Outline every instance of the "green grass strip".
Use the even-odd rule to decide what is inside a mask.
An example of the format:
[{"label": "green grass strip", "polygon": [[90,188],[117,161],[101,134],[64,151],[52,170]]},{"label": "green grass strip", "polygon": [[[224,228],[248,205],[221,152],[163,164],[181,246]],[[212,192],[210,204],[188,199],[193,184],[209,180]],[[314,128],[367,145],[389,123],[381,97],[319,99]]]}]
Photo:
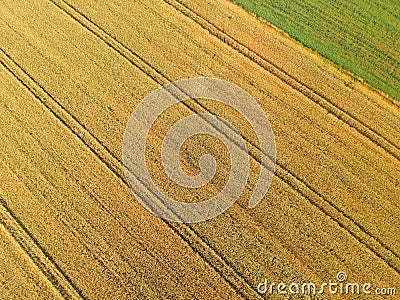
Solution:
[{"label": "green grass strip", "polygon": [[244,8],[283,30],[306,46],[316,51],[339,66],[362,78],[373,87],[388,94],[393,98],[400,101],[400,0],[339,0],[335,1],[317,0],[236,0],[235,2]]}]

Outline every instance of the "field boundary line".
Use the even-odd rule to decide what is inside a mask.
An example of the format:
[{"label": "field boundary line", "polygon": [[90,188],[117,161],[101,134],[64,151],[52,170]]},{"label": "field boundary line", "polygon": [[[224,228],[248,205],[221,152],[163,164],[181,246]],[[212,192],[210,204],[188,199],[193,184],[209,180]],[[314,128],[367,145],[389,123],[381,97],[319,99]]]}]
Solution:
[{"label": "field boundary line", "polygon": [[76,287],[72,281],[62,270],[52,258],[29,231],[8,206],[6,202],[0,197],[0,223],[30,259],[43,275],[61,295],[65,299],[86,299],[82,292]]},{"label": "field boundary line", "polygon": [[[284,167],[277,161],[277,174],[279,178],[312,204],[337,223],[342,228],[355,238],[359,242],[364,245],[378,257],[397,272],[400,273],[400,269],[399,256],[383,242],[377,237],[371,234],[360,224],[354,220],[332,202],[325,198],[292,172]],[[115,51],[137,67],[156,82],[162,85],[172,81],[131,50],[113,37],[103,29],[96,24],[69,4],[62,0],[48,0],[54,3],[54,1],[65,3],[61,7],[55,4],[67,14],[74,14],[71,17],[102,40]],[[254,144],[247,140],[246,141],[259,150]],[[256,157],[252,157],[259,163],[262,164]],[[197,111],[191,107],[187,106],[191,110],[195,112]],[[206,110],[208,109],[198,103],[197,104]],[[151,69],[150,74],[145,71]],[[345,227],[348,223],[350,228]]]},{"label": "field boundary line", "polygon": [[[348,40],[361,46],[369,52],[373,51],[377,58],[381,59],[386,66],[391,64],[389,61],[398,65],[394,58],[392,53],[382,52],[372,42],[365,38],[353,36],[347,36]],[[388,103],[397,103],[400,102],[393,97],[393,96],[386,92],[381,91],[379,88],[369,83],[368,82],[367,88],[371,91],[375,91],[384,96],[384,101],[388,101]],[[320,18],[325,17],[333,27],[338,25],[342,23],[341,20],[337,19],[338,13],[336,13],[334,17],[327,17],[320,14]],[[365,30],[360,23],[354,22],[355,19],[347,18],[347,23],[357,27],[361,30]],[[355,73],[350,71],[350,68],[341,68],[346,73],[353,75]],[[330,33],[337,38],[341,38],[340,33],[335,31]],[[336,65],[340,65],[335,62],[322,55],[318,50],[319,55],[329,61],[334,63]],[[301,12],[303,12],[310,9],[310,6],[307,7],[303,6]],[[296,18],[293,15],[288,18],[291,21]],[[301,44],[310,49],[315,50],[311,47],[305,45],[300,41]],[[295,2],[305,4],[305,1],[293,1]],[[270,24],[275,27],[277,27],[269,22],[263,18],[266,23]],[[360,78],[364,80],[362,76],[357,75],[357,78]],[[284,30],[280,29],[282,31],[287,34]],[[268,6],[264,6],[264,8],[268,8]],[[384,8],[380,8],[385,10],[388,8]],[[380,3],[374,3],[379,5]]]},{"label": "field boundary line", "polygon": [[340,120],[355,130],[398,160],[400,160],[400,147],[381,135],[375,130],[353,115],[349,112],[342,109],[331,100],[295,78],[272,62],[263,57],[230,35],[226,33],[218,27],[178,0],[162,0],[166,3],[190,19],[212,35],[265,70],[285,83],[293,89],[299,92],[328,112],[332,114]]},{"label": "field boundary line", "polygon": [[[35,98],[39,101],[65,126],[86,145],[97,158],[120,180],[126,185],[128,185],[122,171],[118,167],[123,163],[118,159],[106,147],[56,100],[20,66],[6,53],[0,47],[0,63],[29,91],[33,94]],[[172,223],[161,220],[172,230],[200,257],[218,274],[240,295],[246,299],[251,299],[260,297],[250,283],[240,274],[236,268],[218,254],[209,244],[196,234],[194,230],[189,225],[176,223]]]}]

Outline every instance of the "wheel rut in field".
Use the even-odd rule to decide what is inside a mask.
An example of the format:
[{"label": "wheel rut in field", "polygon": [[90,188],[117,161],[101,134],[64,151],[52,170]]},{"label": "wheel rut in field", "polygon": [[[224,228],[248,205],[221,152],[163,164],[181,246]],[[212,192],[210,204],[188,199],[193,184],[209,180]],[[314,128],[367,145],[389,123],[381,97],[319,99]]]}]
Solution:
[{"label": "wheel rut in field", "polygon": [[[372,238],[374,242],[365,244],[369,249],[399,273],[399,257],[391,248],[378,238],[369,233],[363,226],[354,220],[329,200],[319,193],[290,170],[289,170],[277,161],[276,175],[284,182],[297,191],[303,197],[325,213],[359,241],[369,241],[368,236]],[[151,65],[103,29],[71,5],[61,0],[49,0],[56,5],[80,24],[99,38],[115,51],[121,55],[131,63],[137,67],[157,83],[161,85],[171,82],[172,80]],[[353,229],[348,228],[342,224],[352,224]],[[196,108],[187,106],[191,111],[197,112]],[[257,148],[250,140],[245,140],[254,147]],[[253,156],[251,157],[261,164],[260,160]],[[207,108],[198,103],[200,107],[208,111]]]}]

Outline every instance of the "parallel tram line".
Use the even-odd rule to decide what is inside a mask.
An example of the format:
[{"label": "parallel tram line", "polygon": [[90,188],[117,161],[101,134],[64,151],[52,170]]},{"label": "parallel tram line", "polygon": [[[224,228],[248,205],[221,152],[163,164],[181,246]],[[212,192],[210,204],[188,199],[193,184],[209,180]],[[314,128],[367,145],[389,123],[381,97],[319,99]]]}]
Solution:
[{"label": "parallel tram line", "polygon": [[0,223],[19,245],[31,260],[64,299],[86,299],[83,293],[64,272],[47,252],[40,244],[13,212],[2,198],[0,198]]},{"label": "parallel tram line", "polygon": [[[400,274],[400,258],[393,250],[377,237],[373,236],[364,226],[354,220],[336,205],[314,189],[291,171],[286,168],[277,160],[277,167],[275,172],[278,177],[311,203],[335,221],[342,228],[349,232],[356,239],[384,261]],[[71,5],[62,0],[49,0],[66,13],[77,22],[95,35],[127,60],[146,74],[157,83],[162,85],[173,81],[120,42]],[[261,151],[252,141],[246,140],[251,145]],[[253,156],[256,161],[261,164],[261,162],[258,158]],[[198,103],[199,106],[208,111],[207,108]],[[187,106],[191,110],[196,112],[195,108]]]},{"label": "parallel tram line", "polygon": [[[7,63],[2,63],[8,70],[23,83],[25,87],[35,95],[40,101],[45,103],[46,107],[76,135],[116,176],[126,183],[118,167],[121,161],[117,158],[73,116],[64,108],[35,81],[3,51],[2,59]],[[398,263],[390,262],[399,258],[395,253],[374,237],[348,216],[330,203],[285,168],[278,164],[277,175],[280,179],[297,191],[304,197],[330,217],[344,229],[399,273]],[[181,224],[165,223],[176,232],[197,253],[226,280],[236,290],[247,299],[256,294],[253,285],[243,277],[238,270],[222,257],[206,242],[200,238],[190,226]],[[58,7],[91,32],[160,85],[170,82],[164,75],[112,37],[106,32],[69,5],[62,1],[50,0]],[[17,71],[11,70],[9,66],[14,64]],[[30,78],[19,79],[22,75]],[[372,245],[368,244],[373,238]],[[353,228],[349,229],[349,223]],[[313,196],[310,197],[310,191]]]},{"label": "parallel tram line", "polygon": [[304,83],[295,78],[277,65],[263,57],[239,41],[235,38],[228,34],[193,10],[179,0],[162,0],[166,3],[170,5],[175,9],[190,19],[212,35],[261,67],[269,73],[275,76],[290,86],[327,111],[332,114],[378,146],[383,149],[398,160],[400,160],[400,145],[397,145],[386,138],[380,135],[377,131],[355,116],[341,108],[331,100],[324,95],[308,86]]},{"label": "parallel tram line", "polygon": [[[297,114],[297,110],[289,106],[282,99],[275,95],[274,95],[267,90],[260,86],[255,86],[259,92],[270,98],[274,101],[278,102],[283,106],[287,107],[287,108]],[[179,31],[180,33],[185,35],[193,43],[207,53],[207,50],[200,44],[196,43],[193,39],[177,26],[172,23],[168,24],[174,27],[174,29]],[[396,181],[395,177],[384,170],[374,165],[372,167],[382,174],[391,178],[391,180]],[[325,129],[309,117],[302,115],[307,122],[312,125],[321,130]],[[340,143],[340,146],[346,147],[347,145],[346,143],[336,137],[335,135],[328,131],[325,131],[326,134],[337,140],[338,143]],[[369,165],[370,165],[370,161],[368,160],[366,156],[356,153],[360,160]],[[251,83],[253,79],[241,73],[242,78]],[[157,17],[162,17],[156,10],[152,9],[152,13],[157,14]],[[238,72],[234,67],[231,72]],[[203,107],[199,102],[198,105],[204,109],[208,108]],[[139,3],[146,4],[146,3],[138,1]],[[224,63],[223,60],[219,62]]]},{"label": "parallel tram line", "polygon": [[[133,286],[132,282],[126,280],[120,274],[115,266],[116,264],[107,264],[105,258],[95,252],[92,244],[80,236],[79,235],[77,229],[73,226],[74,222],[65,214],[57,210],[57,207],[51,203],[45,208],[51,208],[53,212],[57,212],[57,218],[70,232],[89,253],[106,272],[111,273],[116,278],[124,283],[121,288],[127,291],[130,291],[126,288]],[[73,180],[83,189],[85,194],[107,215],[113,220],[130,235],[134,238],[136,244],[135,248],[144,251],[154,259],[158,259],[152,252],[148,251],[146,245],[130,232],[125,223],[116,217],[104,204],[98,197],[76,178],[70,175],[69,171],[63,164],[61,160],[57,158],[55,154],[48,151],[39,139],[34,139],[39,145],[62,170],[64,172],[65,176]],[[8,110],[8,111],[18,123],[18,127],[29,131],[29,123],[27,124],[24,120],[19,118],[12,110]],[[53,113],[55,112],[47,106],[43,105],[46,109],[74,134],[74,137],[78,137],[68,124],[63,123],[63,120]],[[42,173],[41,174],[48,184],[50,184],[52,189],[57,190],[58,188],[53,183],[51,179],[46,174]],[[119,267],[121,264],[128,264],[130,269],[135,269],[132,265],[125,260],[122,256],[118,255],[113,258],[118,257]],[[35,190],[35,197],[37,192],[39,196],[45,198],[46,196],[42,192]],[[89,227],[94,228],[93,224],[89,222],[87,223],[91,226],[85,226],[85,229]],[[19,180],[24,181],[23,177],[16,174]],[[104,241],[110,249],[112,246],[109,242]],[[89,145],[84,145],[87,147],[94,153],[93,149]],[[114,176],[116,174],[111,170],[109,166],[106,166]],[[23,84],[27,89],[28,84]],[[81,217],[84,218],[80,213],[77,214]],[[10,72],[10,68],[6,70]],[[101,159],[97,155],[96,158]],[[7,209],[11,212],[11,209]],[[15,74],[13,74],[16,79]],[[37,97],[36,99],[40,101]],[[1,61],[0,62],[4,67]]]},{"label": "parallel tram line", "polygon": [[[122,173],[119,167],[122,162],[117,158],[94,136],[73,116],[37,82],[20,66],[6,53],[0,47],[0,63],[27,89],[63,124],[85,145],[89,148],[94,155],[120,180],[126,185],[128,185],[125,178]],[[231,265],[228,261],[219,255],[208,243],[198,236],[191,226],[177,223],[172,223],[164,221],[164,223],[189,245],[194,252],[198,255],[212,268],[240,295],[245,299],[252,299],[259,298],[259,296],[250,282],[245,279],[240,273],[235,266]]]}]

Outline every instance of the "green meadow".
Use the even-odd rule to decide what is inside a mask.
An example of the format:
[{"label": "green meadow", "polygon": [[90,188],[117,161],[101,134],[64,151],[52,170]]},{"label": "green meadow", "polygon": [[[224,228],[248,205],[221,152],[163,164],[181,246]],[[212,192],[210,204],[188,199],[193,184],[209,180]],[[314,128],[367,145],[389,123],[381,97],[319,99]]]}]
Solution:
[{"label": "green meadow", "polygon": [[235,0],[236,3],[270,23],[280,28],[309,48],[315,50],[339,66],[362,78],[373,87],[387,93],[393,98],[400,101],[400,0],[339,0],[335,1],[319,0]]}]

